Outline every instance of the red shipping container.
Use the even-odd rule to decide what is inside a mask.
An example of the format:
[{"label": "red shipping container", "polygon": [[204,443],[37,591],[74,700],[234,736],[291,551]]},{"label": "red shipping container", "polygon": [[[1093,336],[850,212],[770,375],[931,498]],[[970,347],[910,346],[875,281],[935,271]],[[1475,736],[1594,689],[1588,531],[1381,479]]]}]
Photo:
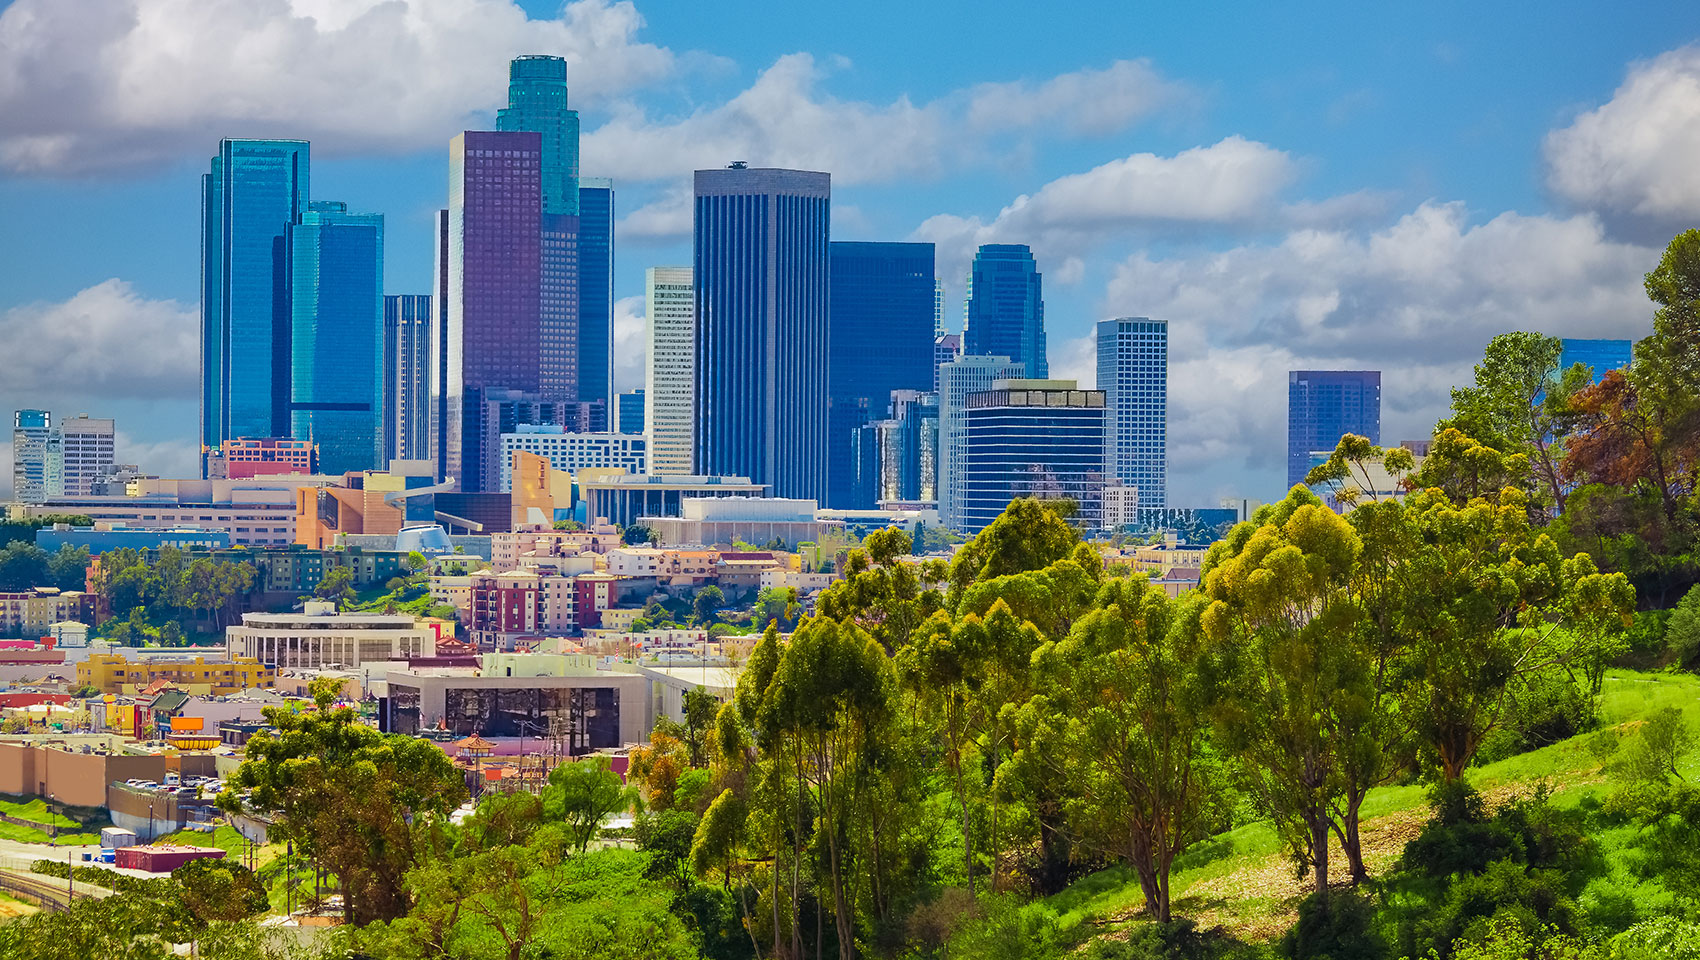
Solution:
[{"label": "red shipping container", "polygon": [[115,851],[115,866],[157,873],[168,873],[191,860],[207,858],[219,859],[225,857],[226,851],[218,848],[164,844],[160,845],[125,847]]}]

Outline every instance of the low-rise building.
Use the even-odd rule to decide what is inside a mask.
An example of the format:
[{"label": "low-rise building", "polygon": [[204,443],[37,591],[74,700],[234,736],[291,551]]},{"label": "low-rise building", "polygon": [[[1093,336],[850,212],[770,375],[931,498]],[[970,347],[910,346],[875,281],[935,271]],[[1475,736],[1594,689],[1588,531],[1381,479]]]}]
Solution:
[{"label": "low-rise building", "polygon": [[87,516],[96,521],[111,521],[138,528],[167,529],[191,526],[225,532],[234,546],[286,545],[296,540],[296,487],[316,487],[340,481],[340,477],[312,476],[263,477],[240,480],[184,480],[145,478],[129,483],[126,496],[68,496],[24,508],[27,517],[69,514]]},{"label": "low-rise building", "polygon": [[534,525],[523,527],[510,532],[491,533],[491,560],[493,569],[504,572],[519,569],[525,557],[571,557],[583,554],[604,554],[621,545],[620,529],[600,518],[586,529],[569,531]]},{"label": "low-rise building", "polygon": [[766,493],[766,486],[752,481],[747,477],[687,475],[645,475],[610,469],[586,469],[579,472],[578,478],[581,495],[588,505],[586,516],[603,517],[621,527],[628,526],[645,517],[668,517],[680,515],[684,499],[759,497]]},{"label": "low-rise building", "polygon": [[146,528],[113,521],[101,521],[89,526],[77,526],[61,523],[36,531],[35,545],[53,554],[64,546],[87,548],[91,556],[115,549],[157,550],[164,546],[171,546],[181,550],[208,550],[228,547],[231,543],[230,532],[194,526],[159,528]]},{"label": "low-rise building", "polygon": [[209,660],[203,656],[176,656],[131,660],[120,654],[93,654],[77,665],[77,681],[79,686],[94,688],[102,693],[133,696],[153,682],[162,680],[191,694],[212,695],[227,695],[251,688],[272,686],[276,676],[276,669],[251,658],[228,660]]},{"label": "low-rise building", "polygon": [[62,621],[92,622],[95,615],[95,596],[79,591],[65,591],[52,587],[35,587],[26,591],[0,593],[0,634],[30,638],[47,636],[52,625]]},{"label": "low-rise building", "polygon": [[[380,730],[409,735],[436,729],[458,737],[475,734],[492,741],[531,739],[532,743],[557,737],[565,753],[578,754],[643,742],[652,726],[649,680],[637,674],[575,667],[564,659],[549,661],[570,673],[556,674],[502,660],[502,669],[514,668],[515,676],[440,675],[413,669],[388,673],[385,680],[387,696],[380,699],[378,715]],[[520,752],[517,743],[509,752]]]},{"label": "low-rise building", "polygon": [[242,624],[227,629],[226,650],[231,659],[246,658],[282,668],[315,669],[332,665],[350,667],[373,661],[403,661],[419,657],[432,657],[435,652],[435,632],[406,614],[339,613],[334,602],[310,600],[302,613],[245,613]]},{"label": "low-rise building", "polygon": [[792,551],[803,541],[820,541],[828,525],[816,518],[816,500],[746,496],[737,498],[684,497],[678,516],[643,516],[638,523],[654,530],[661,545],[729,546],[740,541],[761,546],[777,540]]}]

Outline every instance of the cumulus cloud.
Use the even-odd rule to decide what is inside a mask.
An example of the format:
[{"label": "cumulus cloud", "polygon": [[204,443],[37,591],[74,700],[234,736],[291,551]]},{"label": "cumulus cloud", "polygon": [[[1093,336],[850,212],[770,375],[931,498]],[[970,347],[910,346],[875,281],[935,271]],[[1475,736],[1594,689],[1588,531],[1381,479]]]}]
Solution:
[{"label": "cumulus cloud", "polygon": [[761,166],[780,166],[831,171],[836,183],[853,184],[936,177],[962,164],[984,162],[991,140],[1001,137],[1000,152],[1008,152],[1010,131],[1057,131],[1078,136],[1116,132],[1151,112],[1186,99],[1184,86],[1162,79],[1145,61],[1122,61],[1100,70],[1081,70],[1035,84],[1024,82],[976,85],[919,105],[906,96],[884,104],[838,99],[820,89],[830,69],[844,69],[841,59],[824,65],[806,52],[782,56],[746,89],[727,102],[674,119],[654,117],[630,102],[617,107],[609,121],[584,136],[583,156],[586,168],[619,170],[623,177],[641,180],[665,179],[740,159]]},{"label": "cumulus cloud", "polygon": [[[33,408],[49,410],[56,419],[80,414],[117,420],[117,459],[165,476],[191,476],[197,468],[196,430],[199,412],[199,315],[196,307],[173,300],[147,298],[126,281],[110,279],[80,291],[64,301],[25,304],[0,311],[0,341],[8,344],[0,386],[0,411]],[[1,484],[10,485],[11,456],[0,450]]]},{"label": "cumulus cloud", "polygon": [[570,3],[553,19],[530,19],[514,0],[91,0],[17,0],[0,15],[0,167],[15,173],[61,175],[148,164],[195,151],[208,155],[221,136],[309,138],[328,150],[399,151],[444,144],[456,132],[505,102],[506,62],[516,54],[543,53],[566,56],[574,102],[593,105],[672,73],[677,58],[668,49],[636,40],[644,21],[630,2],[587,0]]},{"label": "cumulus cloud", "polygon": [[1195,147],[1167,157],[1144,152],[1113,160],[1085,172],[1067,175],[1045,184],[1035,193],[1018,197],[991,220],[942,214],[928,218],[915,231],[914,238],[936,243],[941,264],[965,266],[974,249],[984,243],[1021,241],[1063,263],[1111,235],[1142,229],[1208,227],[1265,223],[1280,210],[1277,198],[1297,177],[1297,162],[1286,152],[1235,135],[1211,145]]},{"label": "cumulus cloud", "polygon": [[1626,79],[1608,102],[1577,117],[1569,126],[1551,132],[1544,143],[1549,185],[1559,196],[1581,207],[1658,226],[1700,218],[1700,46],[1687,46],[1632,66]]},{"label": "cumulus cloud", "polygon": [[141,296],[128,281],[110,279],[85,289],[62,302],[24,304],[0,312],[0,342],[8,343],[4,389],[17,400],[74,389],[80,395],[116,400],[180,396],[192,399],[198,395],[199,359],[199,315],[196,306]]},{"label": "cumulus cloud", "polygon": [[1380,230],[1293,230],[1274,242],[1162,259],[1141,251],[1117,265],[1102,307],[1105,316],[1147,316],[1170,320],[1170,455],[1173,491],[1213,491],[1223,475],[1253,476],[1262,496],[1277,494],[1284,479],[1285,375],[1289,369],[1383,369],[1383,441],[1421,437],[1445,409],[1450,386],[1466,381],[1486,341],[1495,333],[1523,329],[1574,337],[1637,337],[1646,334],[1651,310],[1640,287],[1640,276],[1656,259],[1657,251],[1610,239],[1595,216],[1553,217],[1506,213],[1475,225],[1462,205],[1429,202]]},{"label": "cumulus cloud", "polygon": [[614,387],[618,393],[644,387],[646,350],[645,337],[645,299],[640,296],[619,298],[615,303],[613,339]]}]

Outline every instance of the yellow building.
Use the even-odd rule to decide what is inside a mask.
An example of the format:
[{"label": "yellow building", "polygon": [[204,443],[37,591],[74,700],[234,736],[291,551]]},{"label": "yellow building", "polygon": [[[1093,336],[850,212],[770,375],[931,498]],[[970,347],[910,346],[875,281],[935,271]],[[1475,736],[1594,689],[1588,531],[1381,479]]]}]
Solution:
[{"label": "yellow building", "polygon": [[277,678],[274,669],[251,658],[209,661],[204,657],[169,659],[146,659],[131,661],[119,654],[94,654],[76,666],[78,685],[95,687],[100,693],[132,696],[156,681],[163,680],[191,695],[222,696],[253,688],[270,688]]}]

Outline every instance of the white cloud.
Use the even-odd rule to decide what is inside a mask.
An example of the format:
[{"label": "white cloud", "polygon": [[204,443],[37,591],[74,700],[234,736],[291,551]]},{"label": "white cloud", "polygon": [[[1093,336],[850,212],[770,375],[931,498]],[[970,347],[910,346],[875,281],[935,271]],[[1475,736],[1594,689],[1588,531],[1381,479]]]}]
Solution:
[{"label": "white cloud", "polygon": [[17,0],[0,15],[0,167],[15,173],[58,175],[150,163],[195,151],[209,156],[221,136],[309,138],[325,150],[401,151],[442,144],[470,122],[489,123],[487,112],[505,103],[506,64],[515,54],[544,53],[567,57],[574,104],[595,104],[671,73],[676,62],[671,50],[635,40],[644,22],[630,1],[588,0],[566,4],[557,18],[533,20],[512,0],[97,0],[85,4],[53,0]]},{"label": "white cloud", "polygon": [[[197,308],[171,300],[148,299],[123,280],[111,279],[85,289],[62,302],[24,304],[0,312],[0,341],[8,345],[0,381],[0,412],[32,407],[49,410],[56,419],[80,414],[115,418],[118,428],[117,461],[136,464],[164,476],[190,476],[196,471],[199,382],[199,316]],[[0,452],[1,486],[11,485],[10,449]]]},{"label": "white cloud", "polygon": [[1641,274],[1656,261],[1657,251],[1611,240],[1592,215],[1563,218],[1506,213],[1472,226],[1463,205],[1430,203],[1375,231],[1300,229],[1274,242],[1159,260],[1141,252],[1120,262],[1107,288],[1103,315],[1159,317],[1170,321],[1170,456],[1174,496],[1219,489],[1222,476],[1252,477],[1259,487],[1247,494],[1273,496],[1284,483],[1285,375],[1289,369],[1382,369],[1384,443],[1423,436],[1445,409],[1450,385],[1466,382],[1485,342],[1496,333],[1521,329],[1578,337],[1636,337],[1646,334],[1651,310],[1640,287]]},{"label": "white cloud", "polygon": [[1174,103],[1194,99],[1189,88],[1163,79],[1147,60],[1119,61],[1102,70],[1083,70],[1060,75],[1038,84],[1022,82],[980,84],[970,90],[966,117],[970,126],[984,130],[1003,130],[1055,124],[1074,133],[1084,135],[1103,135],[1117,132],[1143,116]]},{"label": "white cloud", "polygon": [[644,387],[646,350],[645,337],[645,299],[641,296],[619,298],[615,303],[613,336],[614,388],[618,393]]},{"label": "white cloud", "polygon": [[915,230],[913,238],[937,243],[941,270],[964,269],[975,247],[992,242],[1026,242],[1049,258],[1063,263],[1110,236],[1140,229],[1264,224],[1279,213],[1278,196],[1297,177],[1297,164],[1287,152],[1233,135],[1212,145],[1195,147],[1167,157],[1145,152],[1113,160],[1087,171],[1051,180],[1033,194],[1019,196],[990,221],[941,213],[927,219]]},{"label": "white cloud", "polygon": [[612,119],[583,137],[584,167],[619,171],[625,179],[662,180],[740,160],[759,166],[779,166],[830,171],[837,184],[887,182],[905,178],[935,178],[954,168],[1006,155],[1015,147],[1009,132],[1055,131],[1077,135],[1097,135],[1119,131],[1138,118],[1187,98],[1184,86],[1161,79],[1145,61],[1121,61],[1101,70],[1083,70],[1054,77],[1042,83],[981,84],[919,105],[905,95],[885,104],[836,99],[819,88],[829,69],[847,69],[848,63],[836,58],[825,67],[807,52],[781,56],[746,89],[727,102],[680,118],[658,118],[630,103],[615,108]]},{"label": "white cloud", "polygon": [[1632,66],[1627,77],[1608,102],[1577,117],[1569,126],[1551,132],[1544,141],[1550,188],[1579,207],[1663,224],[1700,217],[1700,46],[1687,46]]},{"label": "white cloud", "polygon": [[193,399],[198,395],[199,359],[199,309],[173,300],[154,300],[143,297],[126,281],[111,279],[82,290],[64,302],[25,304],[0,312],[0,342],[8,343],[4,389],[21,402],[31,396],[75,390],[76,394],[112,400],[181,396]]}]

